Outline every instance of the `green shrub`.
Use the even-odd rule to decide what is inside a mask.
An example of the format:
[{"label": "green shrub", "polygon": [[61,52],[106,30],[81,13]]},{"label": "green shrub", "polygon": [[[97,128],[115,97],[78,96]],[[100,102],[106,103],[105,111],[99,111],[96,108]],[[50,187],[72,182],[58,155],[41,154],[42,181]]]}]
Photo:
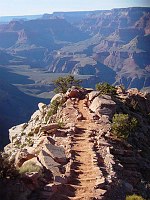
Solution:
[{"label": "green shrub", "polygon": [[33,162],[29,162],[20,167],[19,172],[21,174],[25,174],[27,172],[41,172],[41,167],[37,165]]},{"label": "green shrub", "polygon": [[57,121],[59,128],[64,128],[65,125],[64,122],[60,121]]},{"label": "green shrub", "polygon": [[52,115],[56,114],[59,106],[59,101],[57,100],[55,100],[50,104],[50,108],[47,114],[48,117],[52,116]]},{"label": "green shrub", "polygon": [[33,141],[30,137],[26,137],[25,142],[29,147],[33,146],[34,142]]},{"label": "green shrub", "polygon": [[21,135],[22,136],[26,135],[26,133],[24,132],[22,132]]},{"label": "green shrub", "polygon": [[14,143],[14,145],[18,145],[17,146],[21,144],[20,140],[17,139]]},{"label": "green shrub", "polygon": [[57,98],[57,99],[51,102],[49,111],[47,113],[47,117],[49,117],[57,113],[58,108],[62,106],[65,101],[65,99],[63,99]]},{"label": "green shrub", "polygon": [[28,135],[30,137],[34,136],[34,133],[33,132],[29,132]]},{"label": "green shrub", "polygon": [[144,200],[143,197],[139,196],[134,194],[134,195],[127,196],[126,199],[127,200]]},{"label": "green shrub", "polygon": [[19,147],[23,149],[26,145],[25,143],[21,145],[21,146]]},{"label": "green shrub", "polygon": [[69,75],[65,77],[60,77],[54,81],[53,82],[56,87],[54,91],[56,93],[66,93],[69,88],[73,86],[79,86],[79,83],[81,83],[81,80],[77,80],[73,77],[75,76]]},{"label": "green shrub", "polygon": [[118,137],[123,138],[127,138],[131,132],[132,133],[135,130],[138,124],[138,122],[136,118],[132,118],[127,114],[115,114],[112,121],[112,125],[111,130],[112,128],[112,133]]},{"label": "green shrub", "polygon": [[100,83],[96,84],[95,88],[96,86],[96,90],[100,91],[100,93],[106,95],[104,94],[109,95],[115,95],[116,93],[116,88],[113,86],[105,82],[104,83]]}]

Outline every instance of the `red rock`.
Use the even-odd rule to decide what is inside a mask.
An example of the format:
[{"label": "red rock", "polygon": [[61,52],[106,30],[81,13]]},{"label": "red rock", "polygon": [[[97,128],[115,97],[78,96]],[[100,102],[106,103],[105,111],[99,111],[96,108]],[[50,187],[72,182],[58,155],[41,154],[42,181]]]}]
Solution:
[{"label": "red rock", "polygon": [[24,162],[33,158],[34,157],[36,156],[33,154],[28,153],[27,149],[25,149],[18,151],[18,153],[16,155],[15,160],[15,164],[17,167],[21,167]]}]

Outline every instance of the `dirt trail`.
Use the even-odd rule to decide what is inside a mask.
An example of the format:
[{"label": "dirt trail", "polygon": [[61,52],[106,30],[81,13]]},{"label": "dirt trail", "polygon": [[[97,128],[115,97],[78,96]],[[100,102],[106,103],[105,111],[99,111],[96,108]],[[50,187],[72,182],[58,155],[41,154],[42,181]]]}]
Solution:
[{"label": "dirt trail", "polygon": [[[93,144],[90,139],[90,136],[92,132],[98,128],[96,124],[90,120],[90,117],[84,100],[80,100],[78,104],[78,108],[79,112],[83,115],[83,120],[77,122],[76,127],[78,128],[79,132],[75,134],[75,138],[74,136],[72,151],[73,149],[75,156],[75,165],[72,170],[76,171],[76,176],[74,180],[72,180],[72,184],[73,183],[76,190],[75,191],[75,197],[69,199],[84,199],[88,200],[93,199],[98,195],[104,193],[104,191],[99,189],[95,190],[96,186],[104,182],[103,178],[102,177],[102,173],[99,168],[97,164],[96,155],[93,149]],[[97,190],[97,195],[96,193]]]},{"label": "dirt trail", "polygon": [[[102,197],[106,191],[102,189],[100,189],[101,185],[103,185],[105,181],[102,172],[98,166],[96,153],[94,150],[94,144],[91,139],[91,134],[99,130],[99,125],[94,122],[91,118],[88,106],[86,106],[86,102],[85,99],[78,102],[77,102],[75,106],[76,108],[82,116],[80,120],[77,121],[75,125],[77,129],[74,136],[72,140],[72,144],[71,151],[72,151],[73,163],[71,167],[71,179],[69,183],[63,185],[63,188],[56,195],[53,199],[58,200],[85,200],[102,199]],[[71,119],[72,121],[75,119]]]}]

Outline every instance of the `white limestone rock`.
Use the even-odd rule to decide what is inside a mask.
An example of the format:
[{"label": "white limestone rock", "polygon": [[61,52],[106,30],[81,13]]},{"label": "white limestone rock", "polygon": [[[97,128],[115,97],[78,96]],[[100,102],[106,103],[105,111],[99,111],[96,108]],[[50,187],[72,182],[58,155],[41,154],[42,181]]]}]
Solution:
[{"label": "white limestone rock", "polygon": [[111,97],[107,95],[101,95],[103,96],[98,96],[94,98],[94,99],[89,107],[90,110],[98,114],[102,115],[106,115],[110,117],[114,114],[116,106],[116,104],[112,99],[111,101]]},{"label": "white limestone rock", "polygon": [[93,91],[89,93],[88,96],[88,100],[91,101],[101,93],[98,91]]},{"label": "white limestone rock", "polygon": [[38,105],[39,111],[43,113],[44,112],[44,108],[46,108],[46,104],[42,103],[39,103]]},{"label": "white limestone rock", "polygon": [[51,100],[51,103],[56,100],[58,100],[58,101],[63,99],[63,94],[61,93],[56,94]]}]

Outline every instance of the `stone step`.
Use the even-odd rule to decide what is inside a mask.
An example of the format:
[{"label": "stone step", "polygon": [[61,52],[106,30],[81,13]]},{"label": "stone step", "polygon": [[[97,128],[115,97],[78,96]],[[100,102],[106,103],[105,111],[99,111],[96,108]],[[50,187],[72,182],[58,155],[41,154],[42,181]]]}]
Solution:
[{"label": "stone step", "polygon": [[74,188],[80,188],[78,189],[83,188],[87,188],[87,186],[83,186],[71,183],[70,184],[66,184],[66,186],[70,186]]},{"label": "stone step", "polygon": [[[80,173],[81,173],[81,170],[75,169],[71,169],[71,172]],[[93,173],[93,170],[86,170],[82,172],[85,173],[91,173],[89,172]],[[94,171],[98,170],[99,170],[99,167],[96,168],[95,166]],[[94,172],[94,173],[95,173],[96,172]]]},{"label": "stone step", "polygon": [[90,193],[92,194],[88,193],[89,194],[85,193],[87,194],[82,194],[75,197],[67,197],[71,200],[88,200],[95,199],[97,196],[97,199],[102,199],[102,197],[106,192],[106,190],[103,190],[99,189],[98,192],[97,190],[95,194]]},{"label": "stone step", "polygon": [[89,197],[85,196],[79,196],[75,197],[69,197],[69,200],[91,200],[91,198],[94,199],[94,196],[87,196]]},{"label": "stone step", "polygon": [[97,180],[97,178],[95,177],[91,178],[80,178],[82,179],[78,178],[78,180],[81,182],[87,182],[85,181],[89,182]]}]

